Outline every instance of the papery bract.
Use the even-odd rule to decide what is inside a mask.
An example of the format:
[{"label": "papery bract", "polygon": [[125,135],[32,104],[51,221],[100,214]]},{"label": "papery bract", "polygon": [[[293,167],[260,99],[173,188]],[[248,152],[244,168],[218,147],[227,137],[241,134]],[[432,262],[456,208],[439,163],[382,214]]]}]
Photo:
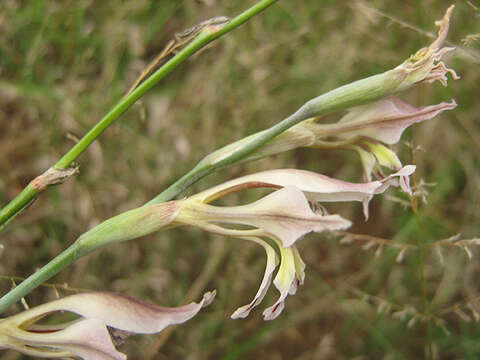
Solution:
[{"label": "papery bract", "polygon": [[357,137],[365,137],[369,139],[373,139],[388,144],[394,144],[398,142],[404,130],[413,124],[426,120],[431,119],[443,111],[454,109],[457,105],[453,99],[450,103],[444,102],[439,104],[417,108],[394,96],[390,96],[375,102],[355,107],[349,109],[347,114],[340,119],[337,123],[331,124],[319,124],[315,122],[306,122],[305,126],[313,132],[319,140],[325,137],[333,136],[338,139],[345,140]]}]

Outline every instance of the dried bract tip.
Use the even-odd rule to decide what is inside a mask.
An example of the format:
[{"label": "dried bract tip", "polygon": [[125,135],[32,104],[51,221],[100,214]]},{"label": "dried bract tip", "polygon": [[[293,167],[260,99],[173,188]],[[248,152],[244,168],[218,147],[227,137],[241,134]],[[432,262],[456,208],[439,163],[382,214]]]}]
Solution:
[{"label": "dried bract tip", "polygon": [[446,67],[444,63],[440,61],[444,54],[456,49],[452,47],[441,47],[447,36],[449,28],[451,14],[454,8],[454,4],[447,9],[443,18],[439,23],[440,27],[437,38],[429,47],[423,48],[418,51],[407,60],[393,70],[402,73],[405,78],[399,88],[399,90],[405,89],[415,84],[422,82],[432,82],[436,80],[440,81],[445,87],[447,83],[446,73],[450,73],[454,79],[460,79],[454,70]]},{"label": "dried bract tip", "polygon": [[42,174],[36,177],[30,184],[34,189],[38,191],[44,191],[47,187],[55,185],[61,184],[67,180],[71,177],[79,173],[79,165],[71,167],[65,169],[61,169],[53,167],[50,168]]},{"label": "dried bract tip", "polygon": [[435,26],[436,25],[440,27],[437,39],[429,46],[432,48],[440,48],[446,39],[448,33],[450,22],[450,18],[453,11],[455,7],[456,6],[452,4],[446,11],[443,18],[442,19],[435,22]]}]

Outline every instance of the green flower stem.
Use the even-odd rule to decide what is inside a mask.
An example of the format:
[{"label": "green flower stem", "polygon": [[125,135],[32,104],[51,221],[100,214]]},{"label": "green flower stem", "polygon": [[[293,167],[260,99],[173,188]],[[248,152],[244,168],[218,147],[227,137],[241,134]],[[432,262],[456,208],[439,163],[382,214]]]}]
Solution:
[{"label": "green flower stem", "polygon": [[[194,182],[216,170],[233,164],[242,160],[271,139],[296,124],[311,117],[375,100],[397,91],[404,77],[399,71],[391,70],[384,73],[372,76],[340,87],[311,100],[306,103],[292,115],[268,129],[260,132],[249,137],[249,141],[226,152],[220,149],[208,155],[202,160],[188,173],[147,204],[150,205],[170,200]],[[104,244],[102,237],[112,236],[112,230],[116,234],[122,234],[117,222],[110,230],[97,237],[95,241],[77,241],[61,254],[21,283],[0,299],[0,313],[34,289],[38,285],[47,280],[80,257],[95,250],[98,246],[94,244]],[[115,238],[116,242],[139,237],[156,230],[152,227],[153,231],[145,232],[132,236],[127,230],[124,235]],[[117,215],[117,219],[123,215],[122,219],[130,224],[134,219],[124,214]],[[137,94],[144,84],[131,94]],[[94,233],[96,228],[89,231],[89,233]],[[137,212],[130,210],[132,214]]]},{"label": "green flower stem", "polygon": [[[124,98],[63,157],[52,168],[64,169],[71,165],[74,160],[111,124],[151,88],[179,65],[200,49],[221,36],[233,30],[274,3],[279,0],[262,0],[257,3],[233,19],[218,31],[214,32],[207,28],[202,31],[195,39],[142,83],[128,96]],[[30,276],[0,299],[0,313],[4,312],[7,308],[21,299],[42,283],[49,279],[79,258],[87,253],[86,249],[82,249],[76,242],[63,252]],[[0,211],[0,231],[17,215],[29,205],[43,189],[39,190],[30,183],[22,192]]]},{"label": "green flower stem", "polygon": [[[245,22],[278,0],[262,0],[257,3],[233,19],[223,27],[217,31],[213,31],[207,27],[189,44],[176,55],[162,66],[153,74],[143,82],[128,96],[122,98],[106,116],[102,119],[71,149],[51,168],[56,169],[65,169],[70,166],[77,157],[81,155],[96,138],[116,120],[140,98],[163,78],[200,49],[221,36],[231,31]],[[4,208],[0,210],[0,231],[16,216],[32,202],[45,187],[40,188],[35,186],[33,180],[8,204]]]},{"label": "green flower stem", "polygon": [[36,272],[31,275],[17,286],[11,290],[1,298],[0,305],[0,314],[7,310],[9,306],[19,301],[23,297],[52,277],[64,268],[82,256],[77,250],[75,243],[69,247]]}]

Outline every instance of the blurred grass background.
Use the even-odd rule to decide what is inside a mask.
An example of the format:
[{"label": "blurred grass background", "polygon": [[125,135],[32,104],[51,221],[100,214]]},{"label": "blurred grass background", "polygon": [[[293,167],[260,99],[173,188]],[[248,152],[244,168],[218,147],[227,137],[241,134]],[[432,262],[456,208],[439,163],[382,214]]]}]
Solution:
[{"label": "blurred grass background", "polygon": [[[429,44],[434,21],[440,19],[451,1],[290,1],[282,0],[177,69],[101,136],[78,161],[81,173],[60,187],[51,188],[1,234],[0,287],[3,293],[12,286],[9,276],[25,277],[55,256],[83,232],[107,218],[148,201],[212,150],[275,124],[311,98],[335,87],[395,67],[418,49]],[[461,248],[444,249],[444,262],[429,250],[407,252],[402,263],[395,262],[399,250],[387,247],[378,258],[372,250],[362,250],[362,241],[341,245],[338,238],[312,234],[297,243],[307,266],[306,284],[290,298],[280,319],[264,323],[260,312],[277,298],[273,286],[262,304],[246,320],[230,320],[230,314],[254,296],[264,270],[264,251],[254,244],[212,236],[182,227],[99,251],[81,260],[51,281],[74,288],[122,292],[161,305],[172,306],[199,299],[204,289],[218,289],[216,301],[189,322],[174,329],[168,339],[164,334],[132,337],[121,348],[132,359],[455,359],[476,359],[480,357],[480,326],[472,314],[480,294],[480,253],[472,246],[473,258],[470,262]],[[175,33],[213,16],[234,16],[255,2],[238,0],[36,1],[1,0],[0,5],[0,204],[6,204],[29,182],[63,154],[107,112]],[[334,208],[357,224],[350,231],[422,246],[459,233],[466,239],[480,235],[480,124],[479,120],[480,63],[480,3],[457,0],[448,40],[461,48],[446,60],[463,78],[444,88],[438,84],[421,86],[399,96],[417,106],[456,99],[459,108],[409,129],[396,147],[404,164],[416,163],[415,184],[430,183],[427,205],[420,202],[416,213],[408,206],[409,200],[394,191],[371,202],[371,220],[364,223],[359,204],[343,204]],[[355,154],[344,151],[299,150],[224,170],[197,183],[190,193],[243,174],[281,167],[297,167],[352,181],[361,181],[361,167]],[[56,290],[43,286],[26,298],[31,307],[56,297]],[[24,359],[15,352],[2,352],[1,359]],[[412,315],[411,309],[436,315],[425,319]],[[406,318],[391,316],[396,311],[408,311]],[[72,293],[58,288],[60,295]]]}]

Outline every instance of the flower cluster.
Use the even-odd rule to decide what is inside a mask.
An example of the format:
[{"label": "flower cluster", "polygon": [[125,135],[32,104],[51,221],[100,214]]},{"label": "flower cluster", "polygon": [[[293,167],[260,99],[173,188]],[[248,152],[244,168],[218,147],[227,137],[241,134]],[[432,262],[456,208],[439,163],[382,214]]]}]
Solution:
[{"label": "flower cluster", "polygon": [[[455,71],[447,67],[441,59],[443,55],[453,50],[453,47],[442,47],[448,33],[450,17],[455,5],[451,5],[447,10],[442,20],[438,22],[440,28],[436,39],[430,46],[423,48],[392,70],[358,81],[356,87],[361,90],[365,87],[363,96],[368,99],[368,92],[380,92],[390,94],[378,100],[349,108],[348,113],[336,123],[330,124],[321,123],[322,116],[303,121],[283,132],[245,160],[251,160],[301,147],[337,149],[338,148],[354,150],[359,154],[364,170],[365,180],[371,181],[373,173],[377,178],[385,176],[382,168],[398,171],[402,166],[398,156],[387,145],[393,145],[399,141],[404,130],[411,125],[433,118],[441,112],[454,109],[457,105],[454,100],[424,107],[414,107],[392,94],[400,92],[422,83],[430,83],[438,80],[446,87],[448,72],[454,80],[459,78]],[[229,145],[209,155],[205,161],[214,163],[220,160],[226,155],[241,147],[252,138],[248,137]],[[338,97],[347,96],[345,87],[355,88],[354,83],[333,90]],[[403,188],[408,189],[408,178],[403,178]],[[311,105],[315,104],[318,99],[311,99]]]},{"label": "flower cluster", "polygon": [[[347,229],[352,223],[337,214],[328,214],[322,203],[358,201],[362,203],[364,216],[368,220],[368,205],[374,195],[382,193],[390,186],[400,186],[404,192],[411,194],[409,176],[416,170],[414,165],[403,166],[396,154],[387,145],[398,143],[404,130],[411,125],[434,117],[443,111],[456,108],[455,101],[422,107],[415,107],[391,95],[423,82],[430,83],[437,80],[446,86],[448,72],[455,78],[459,77],[441,61],[442,56],[454,48],[442,47],[447,34],[453,5],[447,11],[441,23],[437,39],[430,46],[420,50],[396,68],[370,78],[389,89],[372,101],[349,108],[347,114],[334,124],[322,124],[315,118],[305,120],[282,133],[244,161],[300,147],[327,148],[342,148],[356,151],[362,160],[366,183],[353,183],[339,180],[308,171],[293,169],[269,170],[237,178],[184,199],[145,206],[128,211],[105,221],[79,237],[73,246],[77,256],[82,256],[108,244],[137,238],[159,230],[180,226],[191,226],[213,233],[254,242],[262,246],[266,253],[265,273],[258,290],[250,303],[240,307],[232,314],[231,318],[244,318],[262,301],[272,282],[280,294],[277,300],[262,312],[265,320],[275,319],[283,310],[287,296],[294,294],[305,279],[305,265],[295,244],[297,240],[309,233]],[[177,308],[165,308],[147,304],[134,299],[109,293],[86,293],[60,299],[0,320],[0,347],[14,349],[27,354],[42,357],[79,357],[85,359],[126,359],[115,348],[111,338],[124,333],[156,333],[169,325],[181,323],[196,315],[201,308],[211,302],[215,293],[206,293],[202,301]],[[226,195],[252,188],[266,188],[274,191],[256,201],[240,206],[219,206],[211,204]],[[67,311],[77,315],[77,319],[53,325],[37,324],[46,316],[59,311]],[[205,157],[206,162],[214,163],[229,153],[242,147],[251,138],[245,138]],[[392,174],[386,175],[382,168],[389,168]],[[338,96],[345,95],[339,87]]]},{"label": "flower cluster", "polygon": [[[232,315],[233,318],[246,317],[253,308],[261,302],[271,282],[275,268],[279,265],[279,269],[273,281],[280,293],[278,301],[264,311],[264,319],[269,320],[276,318],[282,311],[285,299],[289,293],[294,294],[298,286],[303,284],[305,266],[295,246],[295,242],[307,233],[347,229],[352,223],[338,215],[329,215],[319,202],[335,202],[356,201],[363,202],[364,217],[368,218],[368,204],[373,195],[384,192],[390,185],[397,186],[401,178],[409,176],[416,168],[410,165],[381,180],[364,183],[352,183],[335,179],[319,174],[307,171],[294,169],[282,169],[265,171],[235,179],[184,199],[142,207],[125,212],[104,222],[81,236],[76,243],[79,251],[87,252],[110,243],[132,239],[159,230],[184,225],[193,226],[209,232],[256,242],[265,248],[267,258],[266,271],[259,290],[251,303],[240,308]],[[268,188],[276,190],[257,201],[246,205],[226,207],[211,205],[210,203],[228,194],[252,188]],[[280,262],[274,249],[266,239],[275,244],[279,251]]]}]

